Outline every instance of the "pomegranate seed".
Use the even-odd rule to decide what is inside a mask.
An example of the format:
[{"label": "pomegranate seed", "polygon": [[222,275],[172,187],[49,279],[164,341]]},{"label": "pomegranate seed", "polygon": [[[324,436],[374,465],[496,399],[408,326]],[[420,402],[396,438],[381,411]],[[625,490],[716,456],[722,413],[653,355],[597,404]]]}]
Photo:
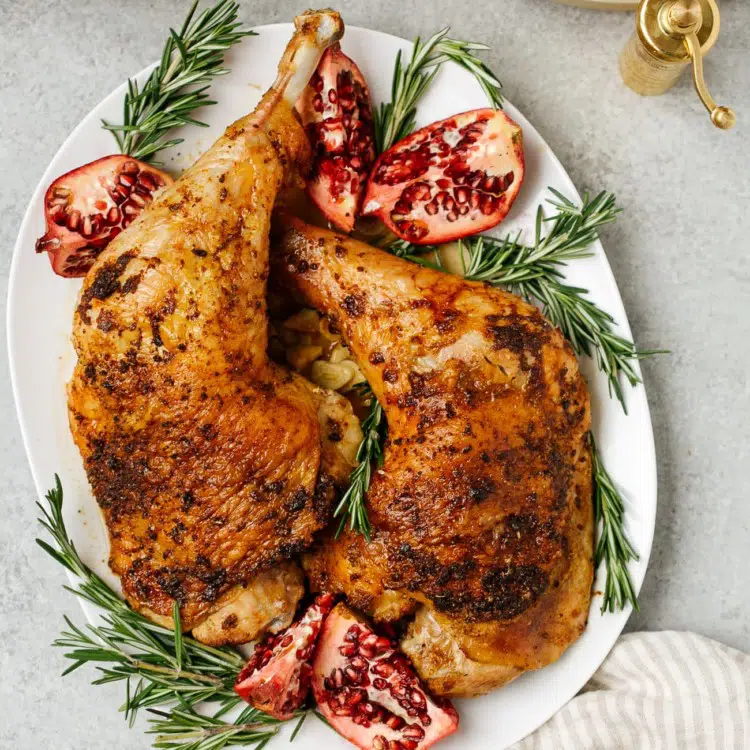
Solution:
[{"label": "pomegranate seed", "polygon": [[321,113],[323,112],[324,108],[322,96],[318,93],[313,99],[313,107],[316,112]]},{"label": "pomegranate seed", "polygon": [[436,182],[439,187],[443,190],[446,190],[451,187],[451,182],[449,179],[443,178],[439,178]]},{"label": "pomegranate seed", "polygon": [[419,718],[421,722],[424,726],[428,726],[430,725],[432,721],[430,717],[427,713],[425,713],[421,715],[420,714]]},{"label": "pomegranate seed", "polygon": [[400,729],[405,723],[403,719],[398,716],[394,715],[386,719],[386,725],[395,730]]},{"label": "pomegranate seed", "polygon": [[123,185],[119,185],[114,188],[116,194],[123,200],[117,201],[119,203],[126,199],[130,194],[130,189]]},{"label": "pomegranate seed", "polygon": [[514,172],[512,171],[506,174],[504,178],[504,183],[506,191],[507,189],[514,181]]},{"label": "pomegranate seed", "polygon": [[363,670],[367,668],[367,661],[359,656],[357,656],[351,660],[351,666],[358,670]]},{"label": "pomegranate seed", "polygon": [[416,724],[410,724],[402,732],[403,736],[411,739],[420,740],[424,738],[425,734],[424,730]]},{"label": "pomegranate seed", "polygon": [[483,215],[491,215],[495,210],[497,206],[497,201],[490,197],[485,196],[485,200],[481,203],[481,211]]},{"label": "pomegranate seed", "polygon": [[94,205],[100,211],[105,211],[107,208],[107,204],[105,201],[101,200],[97,200]]},{"label": "pomegranate seed", "polygon": [[126,174],[121,174],[119,178],[119,183],[129,188],[135,184],[135,179],[132,175]]},{"label": "pomegranate seed", "polygon": [[466,215],[469,211],[469,206],[465,204],[459,207],[459,214],[463,216],[464,215]]},{"label": "pomegranate seed", "polygon": [[131,221],[139,212],[140,208],[130,202],[126,202],[122,207],[123,213],[127,216],[131,217]]},{"label": "pomegranate seed", "polygon": [[138,184],[142,186],[151,193],[157,188],[157,184],[155,180],[155,176],[148,173],[142,172],[139,176],[138,180]]},{"label": "pomegranate seed", "polygon": [[328,93],[328,99],[331,104],[335,104],[337,102],[338,98],[336,91],[334,89],[330,89]]},{"label": "pomegranate seed", "polygon": [[141,195],[135,191],[133,191],[130,196],[130,200],[141,208],[145,206],[147,201],[146,201],[145,197]]},{"label": "pomegranate seed", "polygon": [[411,703],[418,707],[423,707],[426,703],[424,695],[420,692],[416,690],[413,690],[410,695]]},{"label": "pomegranate seed", "polygon": [[347,704],[351,706],[355,706],[361,702],[366,697],[364,691],[357,690],[352,692],[350,696],[348,696],[347,700]]},{"label": "pomegranate seed", "polygon": [[103,220],[103,216],[98,213],[91,215],[90,219],[91,219],[92,232],[95,236],[99,234],[102,228]]},{"label": "pomegranate seed", "polygon": [[61,225],[65,223],[66,216],[65,215],[64,206],[61,204],[57,204],[48,211],[48,215],[51,220],[56,224]]},{"label": "pomegranate seed", "polygon": [[470,192],[467,188],[462,187],[454,189],[454,193],[455,199],[458,204],[465,204],[469,200]]},{"label": "pomegranate seed", "polygon": [[390,750],[403,750],[403,747],[399,741],[395,740],[390,740],[388,745],[389,749]]},{"label": "pomegranate seed", "polygon": [[487,192],[496,192],[499,181],[497,177],[487,175],[483,183],[483,189]]},{"label": "pomegranate seed", "polygon": [[53,197],[60,199],[65,199],[65,200],[69,199],[72,193],[69,189],[61,187],[54,187],[53,190]]},{"label": "pomegranate seed", "polygon": [[458,214],[454,211],[450,211],[446,216],[447,221],[451,222],[455,222],[457,220],[458,216]]},{"label": "pomegranate seed", "polygon": [[480,207],[481,195],[478,191],[471,191],[469,203],[472,209],[476,209]]},{"label": "pomegranate seed", "polygon": [[67,223],[67,227],[72,231],[77,231],[81,218],[81,213],[77,210],[73,210],[68,214]]},{"label": "pomegranate seed", "polygon": [[138,163],[134,161],[127,161],[122,167],[121,172],[127,174],[137,174],[140,169]]},{"label": "pomegranate seed", "polygon": [[431,216],[437,214],[439,209],[437,202],[434,200],[429,203],[425,205],[425,212]]},{"label": "pomegranate seed", "polygon": [[372,671],[375,673],[383,677],[387,677],[393,674],[395,670],[392,664],[385,661],[381,661],[372,666]]},{"label": "pomegranate seed", "polygon": [[117,207],[113,207],[106,213],[106,222],[112,225],[116,224],[120,221],[121,215],[120,211]]},{"label": "pomegranate seed", "polygon": [[373,750],[387,750],[387,741],[382,735],[376,735],[373,740]]}]

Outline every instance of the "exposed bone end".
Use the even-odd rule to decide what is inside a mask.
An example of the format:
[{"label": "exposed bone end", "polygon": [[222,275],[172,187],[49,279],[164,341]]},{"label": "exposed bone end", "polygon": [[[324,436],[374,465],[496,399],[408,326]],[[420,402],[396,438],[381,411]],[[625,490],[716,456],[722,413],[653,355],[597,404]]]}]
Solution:
[{"label": "exposed bone end", "polygon": [[297,32],[305,34],[314,34],[318,45],[326,47],[343,37],[344,25],[340,13],[329,8],[319,10],[308,10],[296,17],[294,22]]},{"label": "exposed bone end", "polygon": [[338,12],[328,9],[316,11],[309,10],[294,19],[296,31],[289,43],[279,66],[278,78],[274,88],[282,94],[287,103],[294,106],[315,70],[324,51],[342,37],[344,32],[344,24]]}]

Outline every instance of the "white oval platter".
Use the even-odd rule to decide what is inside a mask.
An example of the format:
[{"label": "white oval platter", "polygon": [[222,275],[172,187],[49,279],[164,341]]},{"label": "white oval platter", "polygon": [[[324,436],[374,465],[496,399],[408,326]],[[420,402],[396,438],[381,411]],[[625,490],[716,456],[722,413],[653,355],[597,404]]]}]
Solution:
[{"label": "white oval platter", "polygon": [[[43,194],[51,179],[77,166],[116,151],[112,136],[101,128],[101,119],[120,121],[124,84],[91,111],[71,134],[54,157],[33,194],[20,229],[12,263],[8,301],[8,334],[12,379],[20,424],[35,483],[40,497],[53,485],[55,472],[61,476],[66,495],[65,516],[69,530],[84,560],[116,587],[107,567],[106,533],[68,428],[65,387],[75,360],[70,338],[73,310],[80,282],[53,275],[46,257],[34,254],[34,242],[44,231]],[[532,732],[576,694],[604,659],[626,623],[630,609],[612,615],[600,613],[601,594],[593,600],[587,631],[556,663],[536,673],[528,673],[507,687],[479,699],[458,701],[461,723],[460,731],[440,745],[444,749],[502,750]],[[656,473],[653,438],[645,390],[626,388],[628,416],[608,394],[606,379],[589,360],[581,363],[591,386],[594,429],[604,462],[626,499],[627,531],[641,557],[630,569],[637,590],[643,581],[653,537],[656,506]],[[211,127],[184,129],[185,142],[164,154],[166,168],[176,174],[194,161],[233,120],[251,110],[273,79],[276,66],[292,30],[291,23],[257,27],[258,36],[247,38],[226,56],[231,73],[215,81],[210,94],[219,103],[198,113]],[[504,110],[524,128],[527,178],[513,209],[496,233],[524,229],[531,238],[537,206],[547,198],[550,185],[572,199],[579,197],[566,171],[531,124],[508,102]],[[389,98],[395,53],[409,54],[410,42],[375,31],[350,26],[341,46],[357,61],[369,83],[375,104]],[[418,126],[487,104],[481,89],[467,72],[451,64],[444,67],[418,109]],[[572,262],[567,271],[567,281],[589,290],[592,299],[615,317],[621,334],[631,336],[619,291],[600,243],[595,244],[593,257]],[[350,746],[318,721],[308,721],[295,742],[297,750]],[[603,573],[600,569],[595,590],[603,589]],[[138,75],[142,81],[151,68]],[[510,78],[512,69],[501,72]]]}]

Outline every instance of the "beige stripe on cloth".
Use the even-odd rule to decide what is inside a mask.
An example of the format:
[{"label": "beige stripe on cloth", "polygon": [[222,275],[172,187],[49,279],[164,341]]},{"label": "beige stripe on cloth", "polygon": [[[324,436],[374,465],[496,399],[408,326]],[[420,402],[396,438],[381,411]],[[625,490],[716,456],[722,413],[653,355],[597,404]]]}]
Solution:
[{"label": "beige stripe on cloth", "polygon": [[513,746],[513,750],[750,750],[750,656],[692,632],[628,633],[619,640],[604,663],[579,694],[537,731]]}]

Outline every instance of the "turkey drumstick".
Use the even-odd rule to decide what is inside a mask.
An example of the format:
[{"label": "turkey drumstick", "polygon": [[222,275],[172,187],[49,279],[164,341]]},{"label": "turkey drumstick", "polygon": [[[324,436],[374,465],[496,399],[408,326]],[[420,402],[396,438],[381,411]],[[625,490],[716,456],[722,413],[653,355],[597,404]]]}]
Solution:
[{"label": "turkey drumstick", "polygon": [[593,532],[588,391],[571,348],[536,308],[509,293],[410,263],[357,241],[286,217],[271,252],[272,274],[336,324],[387,416],[388,432],[382,469],[375,472],[366,500],[373,531],[371,543],[351,531],[320,544],[304,563],[316,589],[345,593],[352,604],[382,621],[417,613],[402,647],[437,694],[468,695],[482,692],[554,660],[584,629],[591,597]]},{"label": "turkey drumstick", "polygon": [[309,165],[309,144],[291,109],[327,47],[341,37],[344,27],[337,12],[312,10],[295,19],[296,31],[281,60],[277,79],[253,113],[235,122],[216,143],[107,247],[87,275],[75,310],[73,338],[78,360],[68,391],[70,424],[94,494],[103,512],[111,543],[110,563],[131,606],[157,621],[170,624],[174,601],[179,604],[183,627],[209,643],[248,642],[261,628],[283,626],[293,613],[302,589],[301,573],[288,560],[310,544],[314,532],[327,524],[337,485],[345,483],[353,461],[345,447],[325,443],[320,421],[355,421],[346,400],[316,387],[267,360],[266,287],[270,214],[279,191]]}]

